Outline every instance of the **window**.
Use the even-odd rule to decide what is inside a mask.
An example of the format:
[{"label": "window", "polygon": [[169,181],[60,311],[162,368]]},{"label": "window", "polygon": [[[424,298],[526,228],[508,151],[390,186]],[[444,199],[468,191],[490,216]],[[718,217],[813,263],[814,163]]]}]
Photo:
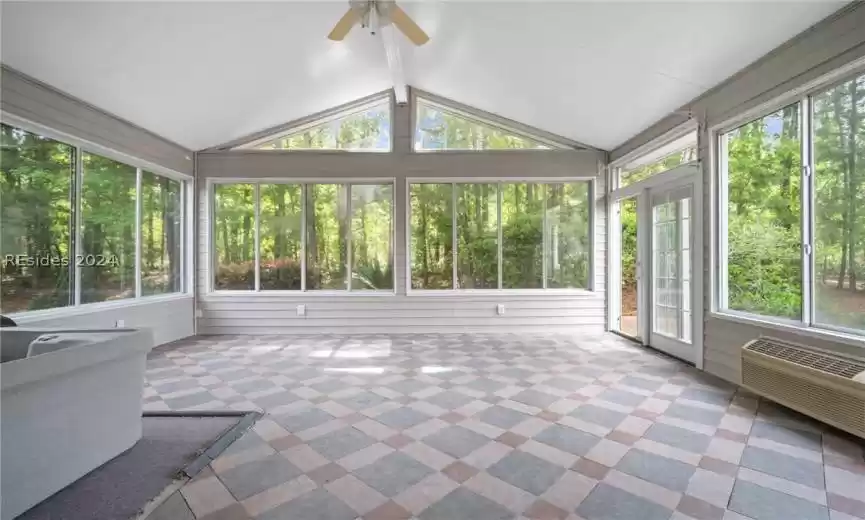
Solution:
[{"label": "window", "polygon": [[340,184],[313,184],[307,188],[307,259],[306,288],[310,290],[327,289],[346,289],[347,285],[346,275],[347,263],[348,209],[347,186]]},{"label": "window", "polygon": [[801,168],[801,141],[798,104],[794,104],[728,132],[721,138],[726,161],[728,253],[727,260],[727,291],[729,309],[763,315],[793,319],[801,319],[802,299],[800,186]]},{"label": "window", "polygon": [[591,247],[590,236],[590,204],[588,183],[572,183],[568,184],[546,184],[546,238],[545,242],[547,265],[546,274],[548,288],[588,288],[588,283]]},{"label": "window", "polygon": [[4,314],[69,306],[73,304],[72,285],[73,246],[71,228],[75,150],[71,146],[3,124],[2,129],[2,149],[0,153],[0,225],[0,245],[3,257],[0,308]]},{"label": "window", "polygon": [[393,291],[393,184],[371,183],[344,184],[282,183],[254,184],[214,184],[214,211],[211,235],[215,260],[213,289],[217,290],[268,291],[320,291],[329,290],[352,291]]},{"label": "window", "polygon": [[519,149],[551,149],[554,145],[542,143],[537,139],[481,121],[470,116],[429,101],[418,99],[416,103],[416,117],[415,150],[422,151],[447,150],[496,150]]},{"label": "window", "polygon": [[501,220],[503,232],[502,241],[502,288],[543,288],[544,279],[543,270],[544,225],[543,184],[522,183],[518,184],[502,184]]},{"label": "window", "polygon": [[591,206],[589,181],[556,183],[534,183],[514,182],[492,183],[409,183],[410,225],[411,288],[432,290],[453,289],[552,289],[588,288],[591,252],[590,217]]},{"label": "window", "polygon": [[81,208],[81,228],[82,246],[79,261],[81,268],[81,303],[87,303],[130,298],[135,297],[136,191],[136,168],[98,155],[84,152],[82,156],[83,166]]},{"label": "window", "polygon": [[411,184],[409,193],[411,218],[410,226],[411,234],[411,288],[416,289],[453,289],[454,238],[453,229],[453,184]]},{"label": "window", "polygon": [[302,268],[302,186],[298,184],[261,184],[260,189],[260,284],[261,290],[300,290],[302,286],[301,278]]},{"label": "window", "polygon": [[691,132],[657,149],[625,165],[618,169],[619,188],[624,187],[646,179],[657,174],[697,160],[697,132]]},{"label": "window", "polygon": [[391,150],[390,105],[389,98],[361,107],[357,107],[352,110],[340,113],[324,121],[317,121],[303,128],[295,128],[278,136],[272,136],[245,146],[261,150],[331,150],[381,152],[387,152]]},{"label": "window", "polygon": [[213,239],[215,247],[215,285],[216,289],[242,290],[255,288],[255,270],[254,223],[255,219],[254,196],[254,184],[221,184],[215,186],[214,195],[215,201],[213,219]]},{"label": "window", "polygon": [[182,292],[182,248],[183,182],[149,172],[103,155],[2,123],[2,153],[0,157],[0,248],[3,258],[0,289],[0,312],[8,314],[103,302],[127,300],[142,296]]},{"label": "window", "polygon": [[[719,249],[722,272],[720,309],[797,321],[807,326],[836,329],[859,334],[865,333],[865,209],[865,177],[861,165],[865,163],[865,75],[859,75],[721,135],[719,142],[720,204],[727,217],[722,220]],[[802,120],[809,121],[809,132],[803,132]]]},{"label": "window", "polygon": [[364,184],[351,184],[352,230],[351,236],[352,252],[352,276],[351,285],[353,290],[393,290],[393,224],[392,220],[393,208],[392,185]]},{"label": "window", "polygon": [[474,289],[498,288],[498,225],[497,204],[498,184],[457,184],[456,230],[457,240],[457,288]]},{"label": "window", "polygon": [[865,74],[816,95],[812,99],[814,171],[814,263],[815,267],[814,322],[824,325],[865,331]]},{"label": "window", "polygon": [[181,247],[183,236],[181,227],[182,223],[182,184],[177,181],[142,170],[141,191],[141,257],[142,295],[173,293],[181,291],[182,283],[182,265]]}]

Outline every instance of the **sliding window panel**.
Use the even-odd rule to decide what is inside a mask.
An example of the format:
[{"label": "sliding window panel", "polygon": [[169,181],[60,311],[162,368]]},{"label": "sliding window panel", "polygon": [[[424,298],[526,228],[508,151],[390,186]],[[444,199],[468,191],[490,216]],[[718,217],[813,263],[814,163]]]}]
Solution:
[{"label": "sliding window panel", "polygon": [[260,290],[300,290],[302,278],[302,186],[297,184],[261,184],[260,189]]},{"label": "sliding window panel", "polygon": [[212,232],[212,239],[215,251],[215,268],[214,289],[219,290],[255,290],[255,221],[254,184],[215,184],[214,189],[214,208]]},{"label": "sliding window panel", "polygon": [[182,207],[181,182],[148,172],[142,170],[141,191],[141,262],[142,296],[182,292],[182,251],[182,232],[181,225]]},{"label": "sliding window panel", "polygon": [[2,152],[0,156],[0,252],[3,258],[0,291],[0,310],[3,314],[72,306],[70,267],[73,261],[71,222],[72,208],[72,190],[75,167],[75,150],[72,146],[3,124],[2,129]]},{"label": "sliding window panel", "polygon": [[81,194],[81,233],[82,239],[81,256],[76,260],[81,271],[81,303],[101,302],[135,297],[136,227],[136,192],[137,168],[91,153],[83,152],[82,157],[83,168]]},{"label": "sliding window panel", "polygon": [[723,135],[721,150],[727,155],[720,160],[726,167],[727,199],[727,260],[726,258],[728,309],[773,317],[797,320],[802,318],[802,264],[801,253],[802,231],[800,195],[801,183],[801,144],[800,107],[797,103],[745,124]]},{"label": "sliding window panel", "polygon": [[411,289],[453,289],[453,184],[410,184],[411,232]]},{"label": "sliding window panel", "polygon": [[351,184],[351,237],[352,257],[351,290],[394,290],[393,257],[393,186],[389,184]]},{"label": "sliding window panel", "polygon": [[348,253],[347,240],[350,222],[348,209],[347,186],[342,184],[312,184],[307,186],[306,200],[306,290],[347,290],[347,257]]},{"label": "sliding window panel", "polygon": [[814,278],[815,322],[820,325],[865,332],[865,167],[865,74],[812,97],[815,202],[814,209],[815,231],[814,263],[816,270]]},{"label": "sliding window panel", "polygon": [[591,247],[590,217],[591,207],[588,182],[550,184],[546,186],[546,240],[545,238],[547,288],[588,288]]},{"label": "sliding window panel", "polygon": [[457,194],[456,223],[458,259],[457,264],[457,289],[496,289],[498,285],[498,237],[497,184],[487,183],[485,184],[456,184]]},{"label": "sliding window panel", "polygon": [[501,203],[502,247],[502,289],[543,289],[543,265],[544,223],[543,184],[523,183],[507,183],[501,185],[502,193]]}]

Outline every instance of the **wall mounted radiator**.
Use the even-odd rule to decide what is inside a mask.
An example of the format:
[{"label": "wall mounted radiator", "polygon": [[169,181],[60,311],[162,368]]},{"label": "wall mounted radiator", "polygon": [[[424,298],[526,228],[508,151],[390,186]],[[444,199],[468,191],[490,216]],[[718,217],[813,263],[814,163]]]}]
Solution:
[{"label": "wall mounted radiator", "polygon": [[743,345],[741,352],[742,378],[743,386],[760,395],[857,436],[865,439],[865,361],[838,356],[769,337],[762,337]]}]

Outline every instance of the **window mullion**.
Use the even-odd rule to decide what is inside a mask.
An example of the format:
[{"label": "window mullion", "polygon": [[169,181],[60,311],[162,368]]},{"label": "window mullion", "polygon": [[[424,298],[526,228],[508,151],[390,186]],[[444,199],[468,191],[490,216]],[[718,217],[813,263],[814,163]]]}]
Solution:
[{"label": "window mullion", "polygon": [[344,203],[343,207],[346,208],[345,220],[345,230],[346,236],[342,238],[346,241],[346,290],[351,293],[352,285],[352,255],[352,232],[351,228],[352,222],[352,212],[351,203],[352,199],[351,194],[351,184],[346,183],[345,185]]},{"label": "window mullion", "polygon": [[141,269],[142,249],[142,172],[141,168],[136,168],[136,193],[135,216],[135,250],[134,254],[135,262],[135,266],[134,270],[135,276],[135,297],[139,299],[142,295],[142,273]]},{"label": "window mullion", "polygon": [[451,210],[452,220],[452,289],[456,290],[458,287],[458,272],[457,268],[458,262],[458,257],[457,214],[457,183],[451,183],[452,193],[452,206]]},{"label": "window mullion", "polygon": [[74,213],[73,218],[73,223],[74,227],[73,232],[73,252],[70,265],[74,282],[73,287],[73,304],[77,306],[81,304],[81,267],[78,260],[83,254],[82,212],[83,208],[82,197],[83,199],[83,151],[80,146],[75,148],[75,174],[72,193],[72,205]]},{"label": "window mullion", "polygon": [[729,226],[728,203],[729,192],[728,171],[728,139],[726,134],[719,134],[716,143],[718,151],[718,173],[717,180],[718,184],[717,213],[718,222],[717,267],[718,278],[717,289],[718,298],[717,305],[720,309],[729,309],[728,274],[728,240]]},{"label": "window mullion", "polygon": [[260,208],[260,184],[256,183],[254,186],[254,229],[254,260],[255,264],[254,271],[254,291],[260,291]]},{"label": "window mullion", "polygon": [[498,265],[498,289],[503,289],[503,276],[502,272],[503,264],[503,249],[502,245],[503,240],[502,219],[502,183],[496,183],[497,195],[497,221],[498,237],[497,241]]},{"label": "window mullion", "polygon": [[814,277],[814,187],[812,133],[811,99],[807,97],[800,102],[800,129],[801,163],[800,193],[801,205],[801,232],[803,245],[801,249],[802,267],[802,320],[804,324],[809,326],[813,325],[815,313],[814,296],[815,292]]},{"label": "window mullion", "polygon": [[307,273],[307,215],[307,184],[301,184],[300,189],[301,187],[301,291],[304,292],[307,290]]},{"label": "window mullion", "polygon": [[541,184],[542,194],[542,250],[542,288],[547,289],[548,249],[547,245],[549,239],[548,235],[547,204],[549,185],[547,184]]}]

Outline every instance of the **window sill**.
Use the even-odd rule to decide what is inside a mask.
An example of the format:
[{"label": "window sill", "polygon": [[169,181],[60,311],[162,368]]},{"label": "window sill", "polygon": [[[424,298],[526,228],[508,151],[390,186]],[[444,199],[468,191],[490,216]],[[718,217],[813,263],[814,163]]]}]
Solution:
[{"label": "window sill", "polygon": [[799,324],[777,321],[757,316],[736,314],[720,311],[710,312],[709,317],[716,319],[747,325],[761,327],[818,339],[826,341],[831,341],[865,349],[865,336],[861,336],[827,329],[820,329]]},{"label": "window sill", "polygon": [[7,315],[19,325],[24,325],[41,321],[89,314],[102,311],[129,308],[166,302],[182,300],[192,300],[193,296],[187,293],[172,293],[174,294],[148,296],[135,299],[122,300],[107,302],[92,303],[60,308],[32,311],[26,311]]},{"label": "window sill", "polygon": [[354,298],[361,297],[393,297],[397,295],[394,291],[363,291],[359,290],[349,291],[331,290],[311,291],[289,290],[263,290],[259,291],[249,290],[214,290],[206,293],[206,297],[225,297],[248,296],[262,297],[266,298],[273,297],[319,298],[350,297]]},{"label": "window sill", "polygon": [[505,296],[509,297],[528,296],[597,296],[598,293],[585,289],[456,289],[444,289],[440,290],[430,289],[418,289],[416,290],[408,290],[406,295],[409,297],[451,297],[456,298],[468,296]]}]

